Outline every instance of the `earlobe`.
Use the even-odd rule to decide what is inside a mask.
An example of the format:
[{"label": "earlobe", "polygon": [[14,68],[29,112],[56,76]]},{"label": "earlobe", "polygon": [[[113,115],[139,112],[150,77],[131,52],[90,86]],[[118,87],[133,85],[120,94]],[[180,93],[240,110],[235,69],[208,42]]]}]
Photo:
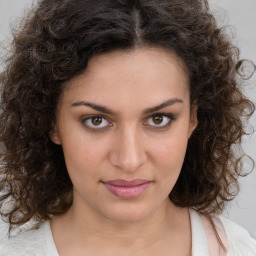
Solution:
[{"label": "earlobe", "polygon": [[197,113],[197,106],[192,106],[191,114],[190,119],[189,135],[189,137],[191,136],[193,132],[196,128],[198,124]]},{"label": "earlobe", "polygon": [[58,145],[61,145],[62,144],[61,141],[60,135],[56,126],[57,125],[53,125],[53,129],[49,132],[49,136],[52,142]]}]

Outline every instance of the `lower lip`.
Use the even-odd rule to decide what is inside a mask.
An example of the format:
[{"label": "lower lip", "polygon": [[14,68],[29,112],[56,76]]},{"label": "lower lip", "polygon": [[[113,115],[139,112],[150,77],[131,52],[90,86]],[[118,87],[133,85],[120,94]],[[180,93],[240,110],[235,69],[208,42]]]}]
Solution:
[{"label": "lower lip", "polygon": [[141,195],[148,187],[151,183],[152,182],[148,182],[146,183],[141,184],[134,186],[119,186],[111,185],[107,183],[102,183],[112,194],[122,199],[132,199],[137,197]]}]

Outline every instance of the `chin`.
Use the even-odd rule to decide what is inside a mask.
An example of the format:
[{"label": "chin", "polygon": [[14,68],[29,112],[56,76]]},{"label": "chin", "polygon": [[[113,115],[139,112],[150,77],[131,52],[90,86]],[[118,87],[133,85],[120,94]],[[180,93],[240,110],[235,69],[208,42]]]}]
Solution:
[{"label": "chin", "polygon": [[145,205],[141,205],[134,204],[131,202],[127,202],[127,204],[124,204],[116,205],[108,209],[104,209],[104,216],[111,221],[119,223],[134,223],[142,221],[147,219],[154,211],[153,207],[149,207]]}]

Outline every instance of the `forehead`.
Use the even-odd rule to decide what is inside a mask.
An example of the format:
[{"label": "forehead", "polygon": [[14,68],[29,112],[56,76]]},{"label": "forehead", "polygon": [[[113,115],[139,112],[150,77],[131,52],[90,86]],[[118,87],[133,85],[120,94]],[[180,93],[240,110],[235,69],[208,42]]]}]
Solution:
[{"label": "forehead", "polygon": [[81,74],[66,82],[64,88],[63,97],[67,100],[71,101],[78,100],[83,97],[87,99],[99,102],[103,101],[113,104],[120,101],[127,101],[140,103],[142,98],[153,104],[173,97],[186,98],[189,93],[189,82],[184,63],[175,54],[168,50],[161,48],[140,48],[127,51],[115,51],[92,57],[89,61],[86,69]]}]

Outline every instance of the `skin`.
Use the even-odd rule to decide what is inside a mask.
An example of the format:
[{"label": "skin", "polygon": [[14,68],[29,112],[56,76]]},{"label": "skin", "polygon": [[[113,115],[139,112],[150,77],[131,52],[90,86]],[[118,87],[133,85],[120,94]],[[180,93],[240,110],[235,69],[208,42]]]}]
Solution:
[{"label": "skin", "polygon": [[[72,255],[146,255],[176,255],[191,255],[191,236],[188,209],[182,209],[177,207],[169,200],[168,196],[176,182],[184,160],[188,139],[197,125],[196,108],[190,106],[189,84],[184,65],[180,59],[170,51],[160,48],[140,48],[135,50],[125,51],[114,51],[91,58],[84,72],[66,83],[58,104],[56,123],[51,133],[51,138],[53,142],[62,146],[68,171],[74,187],[74,199],[72,207],[65,215],[52,217],[51,228],[57,248],[61,256]],[[132,180],[137,179],[144,179],[150,181],[148,188],[138,197],[131,199],[123,199],[111,194],[101,182],[116,179]],[[90,115],[97,115],[102,119],[90,119]]]}]

